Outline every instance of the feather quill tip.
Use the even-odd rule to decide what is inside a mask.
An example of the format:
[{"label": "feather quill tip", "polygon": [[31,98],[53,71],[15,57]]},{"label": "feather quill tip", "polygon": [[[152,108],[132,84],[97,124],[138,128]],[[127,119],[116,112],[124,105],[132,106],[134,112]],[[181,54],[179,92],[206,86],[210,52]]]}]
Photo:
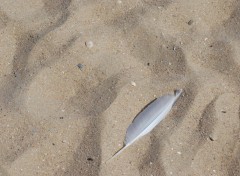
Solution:
[{"label": "feather quill tip", "polygon": [[174,95],[177,96],[182,94],[183,90],[184,89],[177,89],[179,90],[174,90]]},{"label": "feather quill tip", "polygon": [[104,162],[106,163],[113,159],[121,153],[122,153],[125,148],[126,150],[126,145],[125,145],[117,151],[113,156],[106,161]]}]

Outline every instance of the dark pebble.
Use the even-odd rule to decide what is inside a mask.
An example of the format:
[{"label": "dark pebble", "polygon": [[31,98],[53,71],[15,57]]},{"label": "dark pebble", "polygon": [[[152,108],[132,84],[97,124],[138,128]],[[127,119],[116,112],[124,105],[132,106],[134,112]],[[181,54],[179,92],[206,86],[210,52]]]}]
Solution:
[{"label": "dark pebble", "polygon": [[213,141],[215,140],[211,137],[208,138],[212,141]]},{"label": "dark pebble", "polygon": [[193,24],[193,20],[189,20],[191,21],[187,21],[189,22],[186,24],[191,25]]},{"label": "dark pebble", "polygon": [[83,69],[84,65],[82,64],[78,64],[77,66],[81,71]]},{"label": "dark pebble", "polygon": [[93,161],[93,159],[91,158],[87,158],[88,161]]}]

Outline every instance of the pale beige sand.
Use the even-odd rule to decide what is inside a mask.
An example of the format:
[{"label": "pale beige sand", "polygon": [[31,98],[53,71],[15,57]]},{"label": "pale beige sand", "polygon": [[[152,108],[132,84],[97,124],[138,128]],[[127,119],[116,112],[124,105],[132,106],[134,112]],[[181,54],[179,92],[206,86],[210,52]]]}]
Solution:
[{"label": "pale beige sand", "polygon": [[[0,0],[0,7],[0,176],[63,175],[80,176],[139,176],[211,176],[240,176],[240,113],[239,109],[240,73],[240,2],[236,0],[130,0],[99,1],[85,0]],[[178,88],[184,88],[184,93],[168,117],[149,134],[131,146],[115,159],[105,163],[122,145],[127,127],[139,111],[154,98],[170,92]],[[85,46],[89,41],[93,41],[93,48]],[[82,64],[84,68],[78,69],[77,64]],[[131,81],[135,82],[137,86],[131,86]]]}]

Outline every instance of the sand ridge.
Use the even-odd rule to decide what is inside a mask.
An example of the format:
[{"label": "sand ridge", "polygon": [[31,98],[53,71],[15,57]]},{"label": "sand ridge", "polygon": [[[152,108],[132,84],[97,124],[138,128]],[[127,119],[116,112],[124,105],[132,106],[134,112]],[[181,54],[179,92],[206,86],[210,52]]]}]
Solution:
[{"label": "sand ridge", "polygon": [[[174,175],[202,175],[235,176],[240,175],[240,107],[239,96],[240,76],[239,29],[240,23],[239,2],[235,0],[206,0],[202,1],[154,0],[113,1],[45,0],[34,1],[26,0],[15,1],[11,0],[0,2],[0,84],[0,175],[6,176],[49,175],[142,175],[167,176]],[[127,127],[139,111],[154,98],[170,92],[180,87],[185,91],[168,117],[148,135],[131,146],[118,157],[109,163],[105,163],[122,145]],[[92,48],[88,46],[86,42],[93,42]],[[132,80],[137,86],[131,85]],[[78,64],[83,65],[80,70]]]}]

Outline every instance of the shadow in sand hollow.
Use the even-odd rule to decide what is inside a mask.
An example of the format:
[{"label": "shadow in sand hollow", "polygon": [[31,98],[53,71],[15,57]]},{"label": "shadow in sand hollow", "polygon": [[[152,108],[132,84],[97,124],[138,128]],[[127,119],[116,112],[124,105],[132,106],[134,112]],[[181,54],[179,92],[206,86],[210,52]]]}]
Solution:
[{"label": "shadow in sand hollow", "polygon": [[72,107],[80,107],[80,112],[84,114],[81,115],[88,117],[89,124],[83,136],[84,136],[77,149],[73,155],[73,159],[70,164],[65,171],[60,170],[54,175],[82,175],[95,176],[99,175],[100,170],[101,158],[101,131],[103,123],[103,119],[101,119],[101,114],[110,106],[117,96],[118,89],[117,84],[119,80],[119,75],[114,75],[102,81],[98,86],[84,90],[88,87],[91,87],[91,85],[82,85],[79,90],[78,94],[70,100],[70,104],[72,104]]},{"label": "shadow in sand hollow", "polygon": [[82,142],[81,142],[73,156],[73,160],[70,163],[70,164],[65,171],[60,170],[56,173],[55,174],[56,176],[61,175],[74,176],[79,175],[94,176],[98,176],[100,171],[101,157],[101,149],[100,145],[101,141],[101,127],[100,129],[101,123],[101,119],[99,118],[90,117],[90,123],[88,126],[86,131],[83,136]]},{"label": "shadow in sand hollow", "polygon": [[[30,32],[24,32],[17,40],[17,47],[13,60],[13,64],[12,73],[11,75],[7,75],[6,81],[1,88],[0,93],[0,98],[1,96],[3,102],[6,106],[7,107],[10,103],[12,108],[14,104],[14,97],[17,97],[16,93],[17,94],[25,87],[30,83],[32,79],[32,75],[37,75],[37,73],[44,67],[40,64],[39,64],[33,68],[29,68],[28,61],[29,63],[29,57],[33,49],[41,39],[42,39],[50,32],[54,30],[62,25],[67,21],[69,14],[67,7],[71,4],[67,3],[62,10],[62,14],[61,15],[55,22],[43,29],[39,32],[38,33]],[[59,58],[59,54],[57,57],[53,57],[53,60],[51,59],[46,62],[50,63]],[[66,48],[66,44],[64,44],[59,47],[59,51],[62,47],[62,49]],[[41,59],[41,56],[39,56],[39,59]],[[69,43],[69,41],[66,42]]]},{"label": "shadow in sand hollow", "polygon": [[[153,131],[150,137],[151,143],[146,153],[144,158],[138,168],[141,176],[147,176],[150,172],[152,175],[165,176],[166,174],[163,164],[159,160],[159,155],[161,155],[163,147],[161,140],[159,140],[154,131]],[[157,151],[158,153],[155,152]]]}]

